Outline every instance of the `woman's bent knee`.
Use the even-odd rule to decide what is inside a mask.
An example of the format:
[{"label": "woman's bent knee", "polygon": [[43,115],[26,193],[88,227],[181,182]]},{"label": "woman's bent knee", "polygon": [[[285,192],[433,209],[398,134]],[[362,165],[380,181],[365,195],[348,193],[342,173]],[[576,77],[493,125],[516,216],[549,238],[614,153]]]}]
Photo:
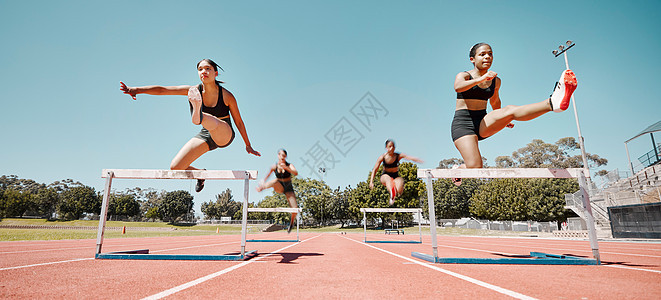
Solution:
[{"label": "woman's bent knee", "polygon": [[483,166],[482,161],[480,160],[478,161],[466,161],[465,164],[466,168],[482,168]]}]

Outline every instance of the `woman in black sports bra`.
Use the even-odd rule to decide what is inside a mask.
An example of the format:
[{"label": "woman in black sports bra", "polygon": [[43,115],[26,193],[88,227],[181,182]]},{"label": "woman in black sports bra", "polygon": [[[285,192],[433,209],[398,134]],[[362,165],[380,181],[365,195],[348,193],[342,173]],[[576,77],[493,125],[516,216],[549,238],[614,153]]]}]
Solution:
[{"label": "woman in black sports bra", "polygon": [[[262,155],[252,148],[234,96],[226,89],[220,86],[220,82],[216,81],[219,66],[210,59],[204,59],[197,63],[198,74],[202,83],[196,86],[183,85],[179,86],[155,86],[129,87],[120,81],[120,90],[124,93],[129,95],[136,101],[136,94],[165,95],[188,95],[192,118],[192,122],[203,127],[200,133],[188,141],[180,150],[173,159],[170,166],[171,170],[200,170],[190,165],[195,160],[208,151],[228,146],[234,138],[235,134],[231,124],[230,115],[233,119],[244,141],[247,152],[257,156]],[[204,180],[197,180],[196,192],[201,191],[204,186]]]},{"label": "woman in black sports bra", "polygon": [[393,140],[389,139],[385,142],[386,153],[382,154],[377,160],[371,174],[369,185],[370,189],[374,189],[373,180],[380,165],[383,164],[383,171],[379,181],[386,187],[390,195],[389,205],[394,205],[395,197],[403,192],[404,184],[404,179],[398,175],[398,171],[399,161],[404,159],[420,163],[424,162],[416,157],[409,156],[402,153],[395,153],[395,144]]},{"label": "woman in black sports bra", "polygon": [[[284,194],[288,201],[291,208],[297,208],[297,202],[291,179],[294,176],[299,175],[294,165],[286,161],[287,155],[287,151],[281,148],[278,152],[278,160],[276,164],[272,165],[268,172],[260,184],[258,185],[257,190],[259,192],[263,191],[264,189],[273,188],[275,192]],[[291,232],[292,226],[295,220],[297,214],[292,212],[288,230],[287,228],[288,233]],[[266,182],[266,180],[273,172],[276,178],[270,181]]]},{"label": "woman in black sports bra", "polygon": [[[574,73],[570,70],[565,70],[555,88],[551,97],[540,102],[521,106],[509,105],[501,108],[501,101],[499,97],[499,92],[501,81],[496,72],[490,70],[493,60],[492,48],[487,43],[479,43],[470,48],[469,59],[474,66],[472,70],[458,73],[455,79],[454,88],[457,93],[456,108],[452,124],[451,131],[454,144],[459,151],[464,161],[460,168],[482,168],[482,158],[478,145],[478,141],[491,136],[506,127],[513,128],[512,121],[526,121],[531,120],[551,111],[561,112],[567,109],[572,94],[576,87],[576,79]],[[490,104],[493,110],[487,114],[487,104]]]}]

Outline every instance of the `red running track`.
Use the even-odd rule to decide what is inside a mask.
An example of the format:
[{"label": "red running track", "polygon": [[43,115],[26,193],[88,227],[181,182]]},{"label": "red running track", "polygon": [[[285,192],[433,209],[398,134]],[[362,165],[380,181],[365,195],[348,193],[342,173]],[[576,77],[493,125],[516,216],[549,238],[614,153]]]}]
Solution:
[{"label": "red running track", "polygon": [[[354,298],[383,299],[402,298],[425,299],[454,299],[458,298],[487,299],[511,298],[530,299],[661,299],[661,243],[641,242],[600,241],[602,266],[518,265],[459,265],[433,264],[411,257],[412,251],[431,254],[430,236],[423,236],[424,244],[364,244],[362,234],[302,233],[300,243],[248,243],[248,250],[258,250],[259,256],[247,261],[94,260],[95,240],[0,242],[0,299],[35,298],[157,299],[165,297],[173,299],[208,298],[248,299],[261,298]],[[527,255],[530,251],[591,257],[590,244],[586,241],[530,238],[457,237],[439,236],[439,257],[502,257],[512,255]],[[236,254],[239,249],[239,235],[186,237],[105,239],[103,252],[142,249],[149,248],[151,253],[172,254]],[[396,236],[370,235],[368,240],[391,239],[415,240],[417,235]],[[292,238],[282,233],[269,233],[254,237],[272,239]]]}]

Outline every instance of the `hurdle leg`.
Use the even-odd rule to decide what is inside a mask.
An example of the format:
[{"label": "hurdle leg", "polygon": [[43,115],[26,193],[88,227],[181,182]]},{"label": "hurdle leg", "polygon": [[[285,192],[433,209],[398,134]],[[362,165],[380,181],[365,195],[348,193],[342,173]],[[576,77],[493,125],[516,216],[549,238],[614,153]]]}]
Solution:
[{"label": "hurdle leg", "polygon": [[300,217],[301,213],[299,212],[297,215],[297,226],[296,230],[297,234],[297,240],[300,241],[299,232]]},{"label": "hurdle leg", "polygon": [[363,212],[363,216],[364,232],[364,242],[366,242],[366,212]]},{"label": "hurdle leg", "polygon": [[241,241],[241,256],[245,255],[246,240],[247,228],[248,203],[249,193],[249,181],[250,175],[246,171],[246,174],[244,186],[244,196],[242,216],[242,234]]},{"label": "hurdle leg", "polygon": [[588,191],[588,185],[587,180],[583,172],[581,172],[578,177],[579,185],[581,192],[582,204],[585,212],[586,219],[585,221],[588,228],[588,234],[589,240],[593,255],[598,264],[600,264],[600,257],[597,237],[594,218],[592,212]]},{"label": "hurdle leg", "polygon": [[422,239],[421,224],[421,211],[419,211],[418,214],[419,231],[419,235],[420,243],[422,243]]},{"label": "hurdle leg", "polygon": [[99,225],[98,229],[97,238],[96,254],[100,254],[102,246],[104,233],[105,230],[106,220],[109,204],[109,198],[112,181],[114,174],[111,170],[107,174],[105,189],[103,199],[101,213],[99,217]]},{"label": "hurdle leg", "polygon": [[428,204],[429,211],[430,227],[430,231],[432,244],[433,256],[438,257],[437,235],[436,234],[436,224],[435,213],[434,198],[432,182],[432,177],[431,172],[427,172],[426,176],[427,180]]}]

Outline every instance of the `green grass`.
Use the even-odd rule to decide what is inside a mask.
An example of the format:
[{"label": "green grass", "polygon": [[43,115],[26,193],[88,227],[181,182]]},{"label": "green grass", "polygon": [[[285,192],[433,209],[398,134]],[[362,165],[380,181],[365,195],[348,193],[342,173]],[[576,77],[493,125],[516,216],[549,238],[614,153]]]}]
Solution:
[{"label": "green grass", "polygon": [[[30,225],[53,226],[53,229],[20,229],[0,228],[0,241],[37,240],[87,239],[95,239],[97,236],[97,230],[58,229],[57,226],[80,227],[87,226],[98,227],[98,221],[87,221],[83,220],[69,221],[50,221],[43,219],[20,219],[9,218],[0,220],[0,225]],[[240,234],[241,230],[241,225],[205,225],[183,226],[173,225],[162,222],[131,222],[109,221],[106,224],[107,227],[127,227],[125,234],[118,230],[106,230],[104,234],[104,238],[158,237],[169,236],[187,236],[210,235],[221,234]],[[267,225],[248,225],[248,233],[259,233]],[[132,229],[135,228],[149,228],[153,230],[147,231]]]},{"label": "green grass", "polygon": [[[240,234],[242,225],[206,225],[180,226],[159,222],[131,222],[107,221],[106,227],[127,227],[125,235],[117,230],[105,230],[104,238],[160,237],[167,236],[186,236],[215,235],[217,230],[223,235],[234,234]],[[54,229],[18,229],[0,228],[0,241],[39,240],[86,239],[96,239],[98,230]],[[437,235],[462,236],[524,236],[551,237],[552,233],[536,232],[523,232],[454,228],[437,228]],[[86,221],[82,220],[72,221],[49,221],[42,219],[17,219],[10,218],[0,220],[0,225],[20,225],[71,226],[75,227],[84,226],[98,227],[98,221]],[[332,226],[299,228],[301,232],[332,232],[363,233],[363,227],[350,227],[340,228],[340,224]],[[248,234],[259,233],[266,225],[248,225]],[[412,227],[399,227],[409,235],[418,235],[418,226]],[[383,229],[368,229],[368,234],[383,233]],[[430,235],[430,228],[422,226],[422,235]],[[148,231],[132,229],[138,227],[147,227],[153,229]]]}]

